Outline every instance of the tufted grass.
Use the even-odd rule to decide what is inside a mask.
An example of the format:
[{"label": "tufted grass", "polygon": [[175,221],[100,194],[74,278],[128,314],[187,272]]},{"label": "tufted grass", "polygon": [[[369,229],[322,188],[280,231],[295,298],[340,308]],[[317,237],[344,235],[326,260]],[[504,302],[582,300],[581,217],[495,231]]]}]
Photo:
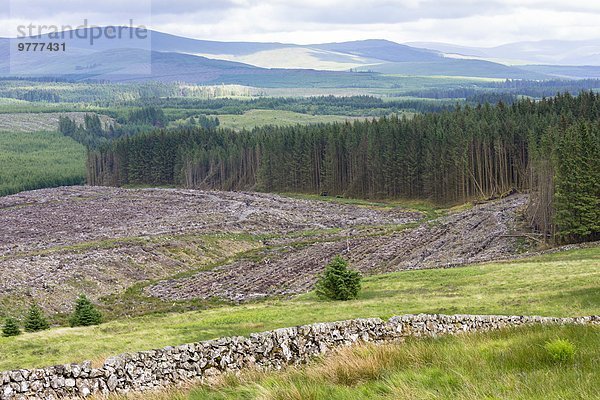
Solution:
[{"label": "tufted grass", "polygon": [[[367,345],[343,349],[303,368],[287,368],[283,372],[271,373],[247,371],[238,376],[223,376],[210,386],[199,386],[176,392],[160,393],[129,398],[194,400],[259,399],[326,399],[335,400],[388,399],[596,399],[600,382],[600,327],[582,326],[536,326],[507,329],[501,331],[431,339],[412,338],[401,344]],[[573,343],[577,351],[572,362],[555,362],[545,348],[544,344],[556,338],[563,338]]]},{"label": "tufted grass", "polygon": [[0,338],[0,370],[39,367],[60,363],[77,362],[90,359],[99,364],[107,356],[129,351],[137,351],[210,339],[223,336],[242,335],[283,327],[363,317],[387,317],[408,313],[485,314],[564,316],[600,314],[600,246],[508,262],[483,264],[454,269],[410,271],[374,276],[365,279],[362,291],[358,299],[345,302],[332,302],[320,301],[311,293],[289,300],[272,300],[236,306],[219,306],[206,310],[183,313],[162,314],[116,320],[95,327],[77,328],[58,328],[11,338]]}]

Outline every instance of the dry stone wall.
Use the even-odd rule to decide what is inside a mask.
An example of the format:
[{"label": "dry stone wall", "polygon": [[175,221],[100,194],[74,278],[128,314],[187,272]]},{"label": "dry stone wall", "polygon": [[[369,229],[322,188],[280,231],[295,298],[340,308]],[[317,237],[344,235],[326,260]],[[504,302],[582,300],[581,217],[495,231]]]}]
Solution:
[{"label": "dry stone wall", "polygon": [[154,389],[191,380],[202,379],[225,372],[237,371],[243,368],[278,369],[286,365],[303,363],[334,348],[351,345],[358,342],[393,342],[409,336],[426,337],[467,332],[486,331],[528,324],[600,324],[600,316],[569,318],[558,318],[531,316],[432,315],[420,314],[393,317],[387,321],[379,319],[360,319],[328,323],[320,323],[253,334],[248,337],[230,337],[161,349],[121,355],[107,359],[101,368],[92,368],[90,361],[79,364],[67,364],[40,369],[7,371],[0,374],[0,399],[50,399],[87,397],[93,394],[102,395]]}]

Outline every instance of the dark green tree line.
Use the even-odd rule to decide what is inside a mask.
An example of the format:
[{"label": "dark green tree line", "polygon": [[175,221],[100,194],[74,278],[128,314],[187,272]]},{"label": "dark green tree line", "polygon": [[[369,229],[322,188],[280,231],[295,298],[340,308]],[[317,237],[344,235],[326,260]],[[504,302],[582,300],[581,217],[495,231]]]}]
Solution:
[{"label": "dark green tree line", "polygon": [[410,119],[395,116],[351,123],[285,127],[269,126],[239,133],[223,130],[184,127],[176,130],[160,130],[117,140],[88,155],[88,183],[101,185],[144,184],[173,184],[191,187],[229,190],[248,189],[282,192],[322,193],[367,198],[425,198],[447,204],[498,196],[515,189],[534,191],[529,209],[530,221],[541,233],[571,241],[582,240],[598,235],[598,215],[591,211],[597,209],[598,125],[600,118],[600,95],[584,91],[578,97],[565,94],[539,101],[521,100],[510,105],[499,103],[495,106],[457,107],[451,111],[420,115]]}]

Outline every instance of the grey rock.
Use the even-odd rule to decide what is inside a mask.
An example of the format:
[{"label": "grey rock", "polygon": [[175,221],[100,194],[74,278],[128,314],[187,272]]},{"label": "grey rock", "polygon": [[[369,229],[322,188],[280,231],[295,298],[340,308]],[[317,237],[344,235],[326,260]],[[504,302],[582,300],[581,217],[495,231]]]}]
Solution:
[{"label": "grey rock", "polygon": [[116,375],[112,375],[108,378],[107,382],[107,386],[109,391],[114,392],[116,388],[118,383],[118,379]]},{"label": "grey rock", "polygon": [[233,337],[131,354],[125,354],[107,359],[102,368],[93,369],[91,363],[59,365],[42,369],[7,371],[1,373],[0,398],[4,400],[24,398],[35,399],[81,398],[95,394],[126,393],[132,391],[143,391],[192,380],[205,379],[230,371],[237,371],[248,366],[262,370],[278,370],[287,365],[296,365],[341,346],[347,346],[360,341],[377,342],[403,341],[405,337],[433,336],[500,329],[507,326],[530,324],[600,324],[600,316],[564,318],[514,316],[432,315],[420,314],[393,317],[386,321],[375,318],[323,323],[253,334],[249,338]]}]

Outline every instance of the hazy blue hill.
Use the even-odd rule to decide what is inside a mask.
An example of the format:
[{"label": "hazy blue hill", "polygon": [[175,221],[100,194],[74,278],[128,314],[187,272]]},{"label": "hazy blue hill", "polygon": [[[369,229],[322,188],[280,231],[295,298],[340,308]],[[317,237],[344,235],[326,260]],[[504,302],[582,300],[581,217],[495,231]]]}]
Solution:
[{"label": "hazy blue hill", "polygon": [[122,28],[120,39],[112,39],[104,36],[94,40],[94,44],[90,46],[91,28],[62,32],[59,39],[53,38],[48,35],[43,35],[40,41],[55,41],[66,42],[69,48],[90,51],[98,51],[121,48],[143,49],[164,52],[220,54],[232,54],[236,55],[253,53],[259,51],[295,46],[290,44],[246,42],[223,42],[193,39],[150,30],[147,30],[147,39],[138,39],[135,35],[135,30],[131,31],[127,28]]},{"label": "hazy blue hill", "polygon": [[600,41],[596,40],[594,41],[576,40],[572,41],[558,40],[546,40],[542,41],[535,41],[511,43],[495,47],[489,50],[496,58],[505,58],[518,56],[518,58],[527,60],[532,64],[580,65],[592,64],[600,66]]},{"label": "hazy blue hill", "polygon": [[439,61],[421,62],[385,63],[380,65],[364,67],[360,69],[387,74],[415,75],[424,76],[463,76],[476,77],[520,79],[545,79],[549,78],[540,71],[529,70],[481,60],[455,59],[447,58],[443,58]]},{"label": "hazy blue hill", "polygon": [[245,42],[224,42],[200,40],[182,37],[154,31],[151,32],[152,49],[156,51],[167,52],[192,53],[217,54],[223,54],[240,55],[251,54],[256,52],[277,49],[287,47],[299,47],[293,44],[271,43]]},{"label": "hazy blue hill", "polygon": [[67,63],[64,57],[39,65],[36,74],[42,76],[51,76],[57,72],[81,79],[107,80],[117,82],[145,81],[150,80],[169,82],[182,81],[200,84],[240,84],[252,86],[273,87],[321,87],[325,86],[344,87],[351,87],[355,85],[362,87],[385,86],[390,84],[391,79],[367,73],[357,73],[326,71],[280,69],[261,68],[239,63],[177,53],[158,52],[139,49],[111,49],[84,56],[72,57]]},{"label": "hazy blue hill", "polygon": [[437,52],[431,50],[416,48],[385,40],[365,40],[361,41],[356,41],[337,43],[332,43],[313,45],[307,47],[343,53],[347,53],[373,59],[392,62],[436,61],[442,58]]},{"label": "hazy blue hill", "polygon": [[10,43],[9,39],[5,38],[0,38],[0,75],[5,75],[9,73],[9,60],[10,52],[9,47]]},{"label": "hazy blue hill", "polygon": [[494,47],[476,47],[460,46],[446,43],[424,42],[417,42],[407,43],[407,45],[429,48],[442,52],[491,59],[495,61],[504,60],[509,63],[519,62],[520,64],[545,65],[593,65],[600,66],[600,40],[544,40],[542,41],[527,41],[510,43]]},{"label": "hazy blue hill", "polygon": [[409,42],[404,44],[413,47],[428,49],[434,50],[443,53],[448,53],[466,55],[474,56],[479,57],[487,57],[490,55],[485,52],[485,49],[474,47],[466,46],[462,46],[449,43],[431,42]]},{"label": "hazy blue hill", "polygon": [[590,78],[600,78],[600,66],[566,66],[544,65],[528,65],[520,67],[524,70],[536,72],[557,78],[579,79]]},{"label": "hazy blue hill", "polygon": [[[391,78],[372,73],[359,73],[328,71],[319,71],[303,69],[271,69],[255,67],[244,64],[175,53],[168,53],[152,52],[152,79],[163,81],[184,81],[205,84],[240,84],[249,86],[268,87],[385,87],[391,85]],[[126,79],[144,80],[148,78],[141,76],[136,78],[123,77]]]},{"label": "hazy blue hill", "polygon": [[[227,77],[232,75],[241,77],[249,75],[261,75],[262,69],[244,64],[227,61],[210,59],[203,57],[174,53],[158,52],[154,51],[151,55],[152,63],[152,79],[163,81],[184,81],[203,84],[208,83],[226,83],[220,81],[229,80]],[[148,79],[142,76],[136,79]]]},{"label": "hazy blue hill", "polygon": [[[89,44],[90,30],[65,32],[60,39],[48,37],[36,38],[31,41],[65,41],[68,52],[55,54],[20,54],[18,59],[13,59],[12,74],[42,76],[66,75],[80,79],[103,79],[113,81],[136,81],[145,80],[182,81],[201,84],[230,83],[269,87],[389,87],[393,78],[377,74],[394,74],[414,76],[461,76],[521,79],[547,79],[551,77],[600,77],[599,68],[589,67],[550,67],[546,65],[511,66],[484,60],[451,58],[443,57],[441,52],[452,52],[452,45],[444,44],[433,50],[405,45],[385,40],[367,40],[309,45],[245,42],[221,42],[192,39],[149,30],[148,40],[133,39],[130,30],[125,29],[120,40],[106,38],[96,39],[93,46]],[[10,48],[17,45],[12,39],[0,39],[0,75],[8,75]],[[478,49],[459,46],[453,49],[479,56],[490,49]],[[559,43],[550,41],[540,48],[547,52],[564,47]],[[300,60],[295,57],[302,58],[301,70],[295,62],[274,65],[270,60]],[[516,53],[530,49],[531,44],[513,44]],[[572,54],[584,54],[594,59],[593,46]],[[364,72],[359,74],[347,72],[350,68]],[[507,45],[501,51],[510,52],[511,47]]]},{"label": "hazy blue hill", "polygon": [[186,80],[196,83],[203,83],[215,81],[224,73],[241,75],[254,73],[258,68],[243,64],[176,53],[151,52],[143,49],[110,49],[83,56],[69,56],[55,57],[54,59],[46,58],[44,63],[38,63],[36,67],[29,68],[34,74],[48,76],[59,74],[83,74],[90,78],[112,80],[110,81],[146,80],[150,79],[171,81]]}]

